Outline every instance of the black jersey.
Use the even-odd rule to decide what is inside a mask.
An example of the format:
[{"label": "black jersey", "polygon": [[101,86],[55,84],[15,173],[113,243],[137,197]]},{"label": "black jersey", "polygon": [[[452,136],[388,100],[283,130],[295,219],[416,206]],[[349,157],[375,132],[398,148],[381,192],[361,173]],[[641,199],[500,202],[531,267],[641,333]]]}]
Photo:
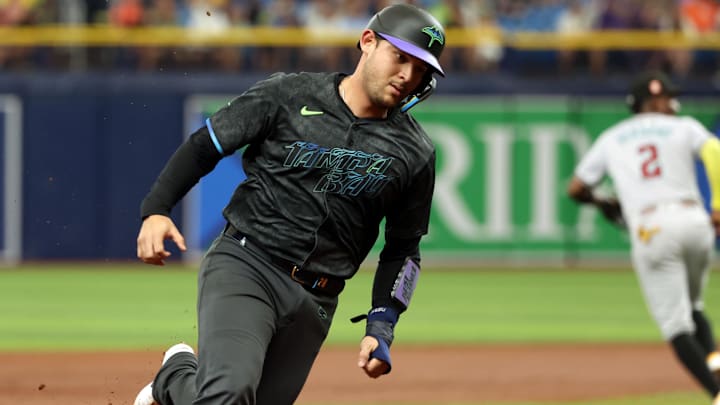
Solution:
[{"label": "black jersey", "polygon": [[[256,84],[210,117],[206,131],[199,133],[207,144],[209,135],[217,152],[212,162],[202,161],[202,173],[209,172],[222,155],[227,156],[244,147],[242,160],[247,179],[238,186],[223,213],[228,222],[260,243],[268,253],[309,270],[343,278],[350,278],[357,270],[377,239],[381,222],[385,218],[386,240],[417,240],[427,232],[435,174],[435,152],[433,144],[418,123],[408,114],[393,109],[386,119],[362,119],[355,117],[339,95],[338,86],[343,76],[339,73],[308,73],[288,74],[278,73]],[[182,183],[173,194],[185,193],[198,178],[179,179],[176,172],[185,170],[171,159],[170,163],[144,202],[144,215],[162,213],[176,203],[163,192],[173,183]],[[187,142],[198,142],[197,133]]]},{"label": "black jersey", "polygon": [[342,74],[300,73],[296,74],[276,74],[254,86],[211,117],[211,125],[220,147],[227,153],[249,144],[243,155],[243,165],[248,179],[239,185],[223,213],[230,223],[254,237],[271,253],[314,271],[348,278],[353,275],[377,239],[381,221],[385,216],[387,237],[407,239],[416,238],[426,233],[435,175],[435,156],[433,144],[411,115],[394,111],[385,119],[357,119],[343,101],[337,91]]}]

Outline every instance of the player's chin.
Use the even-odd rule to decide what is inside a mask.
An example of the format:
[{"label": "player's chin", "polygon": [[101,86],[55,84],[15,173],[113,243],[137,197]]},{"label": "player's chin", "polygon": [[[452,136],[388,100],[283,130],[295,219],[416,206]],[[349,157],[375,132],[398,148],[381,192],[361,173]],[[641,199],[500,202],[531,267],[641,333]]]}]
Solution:
[{"label": "player's chin", "polygon": [[405,91],[402,90],[392,85],[388,85],[385,90],[384,98],[394,100],[394,103],[398,103],[401,100],[406,96]]},{"label": "player's chin", "polygon": [[403,98],[399,95],[389,94],[383,98],[383,106],[387,108],[391,108],[396,107],[399,105]]}]

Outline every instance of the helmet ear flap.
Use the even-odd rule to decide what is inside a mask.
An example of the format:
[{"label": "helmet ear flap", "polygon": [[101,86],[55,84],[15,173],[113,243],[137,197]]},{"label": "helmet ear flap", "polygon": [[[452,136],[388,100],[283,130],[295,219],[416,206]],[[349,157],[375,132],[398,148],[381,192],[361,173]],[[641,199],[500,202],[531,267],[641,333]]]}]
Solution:
[{"label": "helmet ear flap", "polygon": [[433,75],[431,70],[428,70],[428,71],[424,76],[422,80],[418,86],[412,93],[413,94],[419,94],[423,92],[433,79]]},{"label": "helmet ear flap", "polygon": [[402,112],[405,112],[414,106],[428,98],[434,91],[437,85],[437,80],[433,76],[431,72],[427,72],[419,86],[410,94],[406,98],[402,100],[400,104]]}]

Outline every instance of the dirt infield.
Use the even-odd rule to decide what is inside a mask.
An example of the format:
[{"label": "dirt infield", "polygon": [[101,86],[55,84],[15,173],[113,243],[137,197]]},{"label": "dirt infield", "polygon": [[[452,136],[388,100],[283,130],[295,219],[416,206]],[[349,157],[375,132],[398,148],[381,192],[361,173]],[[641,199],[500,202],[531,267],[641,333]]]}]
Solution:
[{"label": "dirt infield", "polygon": [[[297,404],[309,404],[319,402],[337,404],[366,403],[409,404],[495,401],[600,399],[629,395],[694,390],[700,390],[680,367],[667,347],[661,343],[650,345],[538,345],[532,346],[510,345],[446,347],[393,347],[394,370],[391,374],[377,380],[370,380],[355,366],[356,349],[327,347],[321,354]],[[162,353],[148,351],[144,352],[53,354],[16,354],[0,353],[0,405],[48,405],[53,404],[130,405],[138,389],[147,383],[158,367]]]}]

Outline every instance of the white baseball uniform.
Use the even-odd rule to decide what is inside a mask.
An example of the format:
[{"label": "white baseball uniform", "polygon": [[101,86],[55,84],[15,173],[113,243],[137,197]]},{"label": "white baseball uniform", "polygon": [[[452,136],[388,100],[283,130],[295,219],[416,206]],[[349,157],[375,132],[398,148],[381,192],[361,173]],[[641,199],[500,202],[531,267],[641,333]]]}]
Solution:
[{"label": "white baseball uniform", "polygon": [[695,161],[703,144],[713,136],[703,125],[693,118],[654,113],[640,113],[626,119],[603,132],[577,166],[575,176],[589,186],[597,185],[606,174],[612,178],[631,236],[633,264],[649,309],[667,341],[682,332],[693,333],[695,328],[692,318],[692,310],[703,310],[703,294],[714,250],[714,232],[709,215],[703,207],[695,173]]}]

